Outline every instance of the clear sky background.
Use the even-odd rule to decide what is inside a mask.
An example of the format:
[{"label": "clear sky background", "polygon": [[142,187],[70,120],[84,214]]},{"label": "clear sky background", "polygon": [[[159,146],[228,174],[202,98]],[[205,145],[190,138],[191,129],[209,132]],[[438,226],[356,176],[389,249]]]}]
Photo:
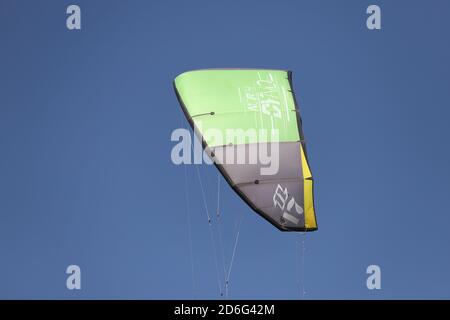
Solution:
[{"label": "clear sky background", "polygon": [[[0,298],[104,298],[147,299],[170,298],[219,298],[216,269],[195,166],[187,167],[189,207],[186,203],[184,168],[173,165],[170,158],[172,129],[180,127],[180,109],[171,84],[177,74],[193,69],[217,67],[276,68],[292,70],[295,91],[301,107],[310,160],[316,182],[315,195],[319,231],[305,235],[303,248],[299,234],[281,232],[251,211],[223,181],[221,194],[222,230],[225,263],[229,265],[238,218],[244,216],[230,280],[230,298],[331,299],[450,298],[450,211],[450,150],[450,81],[449,2],[445,0],[425,1],[126,1],[42,1],[0,0]],[[199,166],[210,210],[215,212],[218,174],[214,167]],[[382,7],[382,31],[369,31],[366,27],[366,7],[375,3]],[[66,7],[75,2],[82,9],[82,31],[66,30]],[[82,271],[82,290],[68,291],[65,286],[67,265],[78,264]],[[372,263],[382,267],[382,290],[366,289],[366,267]],[[188,239],[188,216],[193,240]],[[193,274],[190,260],[190,242],[192,246]]]}]

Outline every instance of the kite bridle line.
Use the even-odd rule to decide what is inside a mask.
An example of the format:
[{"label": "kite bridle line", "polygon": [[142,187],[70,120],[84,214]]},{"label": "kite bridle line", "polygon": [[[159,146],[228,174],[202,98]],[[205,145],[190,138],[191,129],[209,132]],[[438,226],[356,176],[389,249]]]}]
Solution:
[{"label": "kite bridle line", "polygon": [[[213,220],[209,210],[204,186],[199,168],[196,165],[196,174],[200,186],[203,205],[208,223],[211,247],[214,255],[214,262],[216,271],[217,283],[219,291],[219,295],[222,297],[228,298],[229,290],[229,282],[239,241],[240,230],[244,216],[243,211],[237,223],[237,230],[235,235],[233,249],[229,266],[227,271],[225,255],[225,249],[223,243],[220,201],[221,183],[220,185],[221,175],[218,171],[217,190],[217,202],[216,215],[218,244],[216,245],[215,237],[214,233]],[[193,290],[194,292],[196,287],[195,278],[193,258],[191,220],[188,196],[188,184],[187,169],[185,166],[185,191],[187,208],[188,222],[189,245],[190,249],[191,267]],[[220,279],[219,260],[222,260],[223,276],[223,285]],[[186,128],[183,123],[183,118],[180,111],[180,119],[182,128]],[[194,152],[193,146],[191,143],[191,151]],[[186,129],[190,131],[192,131],[188,128]]]},{"label": "kite bridle line", "polygon": [[229,281],[233,264],[235,255],[236,254],[239,237],[241,227],[244,216],[243,212],[241,212],[241,216],[238,221],[237,226],[237,231],[235,237],[233,250],[232,254],[229,268],[227,274],[225,284],[226,298],[228,298],[229,286]]},{"label": "kite bridle line", "polygon": [[[199,170],[197,165],[195,165],[198,179],[201,190],[201,193],[203,201],[205,212],[207,216],[209,229],[210,239],[210,241],[213,253],[217,279],[219,291],[220,296],[222,297],[223,295],[222,284],[220,278],[220,274],[218,264],[217,250],[214,238],[212,222],[210,213],[209,212],[205,194],[202,181]],[[194,152],[192,144],[191,145],[192,152]]]},{"label": "kite bridle line", "polygon": [[299,289],[301,290],[300,295],[303,301],[305,298],[305,293],[306,295],[305,286],[305,241],[307,232],[300,232],[298,237],[299,239],[300,248],[299,253],[300,255],[299,260],[300,272],[299,276],[300,280],[299,286],[301,287]]},{"label": "kite bridle line", "polygon": [[218,233],[219,243],[219,250],[221,254],[222,265],[224,276],[224,286],[226,287],[227,285],[225,261],[225,257],[222,233],[221,220],[220,199],[220,181],[221,177],[220,176],[220,172],[217,172],[217,201],[216,216]]},{"label": "kite bridle line", "polygon": [[[208,225],[211,245],[213,253],[216,272],[217,282],[220,296],[223,296],[222,284],[220,278],[218,264],[217,251],[213,233],[212,222],[208,207],[201,177],[198,167],[196,165],[196,170],[197,176],[201,190],[201,193],[206,216],[208,221]],[[194,267],[193,250],[192,234],[191,225],[191,218],[189,206],[188,185],[188,180],[187,169],[185,166],[185,186],[184,184],[187,209],[188,227],[189,243],[190,253],[191,267],[191,271],[193,291],[193,295],[195,298],[195,291],[196,287],[195,278],[195,271]],[[181,127],[185,128],[183,121],[183,116],[180,111],[180,121]],[[191,145],[191,151],[194,152],[192,144]]]},{"label": "kite bridle line", "polygon": [[[188,191],[188,173],[187,168],[188,167],[184,166],[184,188],[186,208],[186,213],[188,232],[188,239],[189,251],[191,270],[192,292],[192,296],[195,300],[195,293],[196,287],[195,274],[194,261],[193,250],[192,231],[191,222],[190,205]],[[183,116],[180,111],[180,126],[183,127]]]}]

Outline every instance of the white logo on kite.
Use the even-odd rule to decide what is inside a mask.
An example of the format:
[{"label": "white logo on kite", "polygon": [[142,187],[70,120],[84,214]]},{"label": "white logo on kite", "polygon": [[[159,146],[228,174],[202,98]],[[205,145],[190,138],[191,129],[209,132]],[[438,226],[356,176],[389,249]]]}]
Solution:
[{"label": "white logo on kite", "polygon": [[[256,86],[238,87],[239,98],[241,103],[246,107],[246,111],[259,112],[260,116],[265,114],[270,121],[271,129],[275,131],[275,120],[283,120],[283,114],[285,111],[286,119],[285,117],[286,122],[290,122],[290,114],[292,111],[288,104],[287,92],[290,92],[284,87],[279,85],[276,79],[271,73],[266,73],[268,74],[258,72],[258,80],[256,80]],[[260,117],[261,125],[263,127],[263,118]]]},{"label": "white logo on kite", "polygon": [[[303,208],[297,204],[293,196],[288,202],[289,195],[287,189],[288,188],[283,188],[279,183],[273,197],[274,206],[279,208],[283,211],[282,218],[291,222],[294,224],[298,224],[300,220],[299,216],[303,214],[304,212]],[[294,213],[292,209],[295,208],[295,212]]]}]

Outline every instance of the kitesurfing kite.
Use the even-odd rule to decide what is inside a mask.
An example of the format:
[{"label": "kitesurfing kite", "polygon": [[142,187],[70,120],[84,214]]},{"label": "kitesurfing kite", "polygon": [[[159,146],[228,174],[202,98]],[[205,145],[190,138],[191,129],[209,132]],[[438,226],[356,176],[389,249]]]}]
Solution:
[{"label": "kitesurfing kite", "polygon": [[[205,152],[209,155],[220,172],[231,187],[253,210],[282,231],[316,231],[317,227],[313,195],[313,179],[308,160],[299,109],[293,91],[291,71],[260,69],[206,69],[186,72],[175,78],[174,85],[175,91],[184,113],[195,133],[201,139]],[[229,154],[242,153],[245,159],[251,158],[251,152],[261,148],[268,150],[278,150],[279,156],[276,173],[264,174],[264,164],[260,162],[243,161],[231,162],[225,160]],[[243,140],[229,134],[230,130],[238,132],[267,132],[270,134],[247,134]],[[205,133],[209,131],[219,132],[223,138],[221,141]],[[277,142],[277,149],[271,146]]]}]

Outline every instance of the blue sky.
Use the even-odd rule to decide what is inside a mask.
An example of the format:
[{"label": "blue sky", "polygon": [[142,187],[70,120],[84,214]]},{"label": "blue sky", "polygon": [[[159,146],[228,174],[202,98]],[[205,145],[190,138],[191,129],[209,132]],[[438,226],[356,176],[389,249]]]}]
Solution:
[{"label": "blue sky", "polygon": [[[222,180],[221,200],[223,247],[227,265],[232,251],[236,221],[244,216],[230,282],[230,298],[317,299],[450,298],[449,211],[450,173],[449,128],[450,85],[448,1],[196,1],[42,1],[38,2],[1,0],[0,11],[0,298],[54,298],[61,299],[122,298],[126,299],[219,298],[214,260],[196,170],[192,165],[187,168],[188,187],[185,191],[184,168],[171,164],[171,130],[180,127],[180,110],[171,83],[178,73],[193,69],[219,67],[279,68],[292,70],[295,90],[301,107],[310,160],[316,182],[315,195],[319,231],[304,236],[304,255],[299,234],[281,232],[251,211]],[[214,167],[201,166],[199,170],[211,211],[216,207],[217,173]],[[365,25],[367,5],[375,3],[382,8],[382,30],[370,32]],[[66,30],[66,7],[75,2],[82,9],[82,31]],[[82,290],[68,291],[65,286],[67,265],[78,264],[82,271]],[[382,267],[382,290],[367,290],[365,269],[372,263]],[[194,274],[190,262],[189,243],[193,249]],[[189,242],[187,211],[188,207],[192,237]]]}]

